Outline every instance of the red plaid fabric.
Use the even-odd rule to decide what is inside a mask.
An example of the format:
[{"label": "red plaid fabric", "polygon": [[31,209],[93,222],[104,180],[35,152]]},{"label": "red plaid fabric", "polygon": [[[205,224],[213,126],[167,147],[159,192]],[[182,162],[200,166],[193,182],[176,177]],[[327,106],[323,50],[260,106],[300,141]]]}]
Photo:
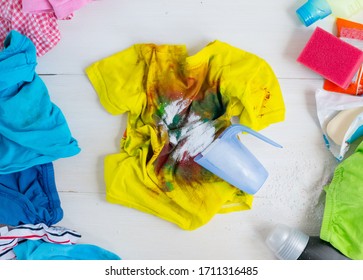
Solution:
[{"label": "red plaid fabric", "polygon": [[22,12],[22,0],[0,0],[0,48],[3,48],[4,41],[7,35],[11,30],[15,30],[31,39],[36,48],[38,57],[42,56],[55,46],[59,42],[61,37],[56,17],[54,12],[31,14]]}]

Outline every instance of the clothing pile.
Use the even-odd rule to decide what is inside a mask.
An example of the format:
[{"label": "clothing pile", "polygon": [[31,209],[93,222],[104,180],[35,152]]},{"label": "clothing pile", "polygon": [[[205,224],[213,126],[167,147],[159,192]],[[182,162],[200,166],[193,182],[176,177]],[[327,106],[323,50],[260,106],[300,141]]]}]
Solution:
[{"label": "clothing pile", "polygon": [[[48,250],[49,245],[42,242],[55,242],[58,249],[65,250],[60,243],[70,244],[77,240],[72,238],[68,241],[59,240],[58,237],[69,238],[62,233],[58,235],[59,231],[51,227],[63,218],[63,213],[55,182],[53,163],[56,159],[74,156],[80,152],[77,140],[73,138],[65,117],[60,109],[51,100],[46,86],[35,70],[37,64],[35,46],[29,38],[12,29],[4,41],[4,48],[0,52],[0,195],[0,224],[5,225],[0,231],[0,258],[39,258],[41,254],[35,255],[27,250],[37,251],[50,254],[54,252],[55,256],[66,259],[73,256],[73,247],[67,256],[55,250]],[[36,235],[25,232],[29,230],[38,231],[38,240],[33,240]],[[40,234],[40,230],[52,231],[53,236]],[[17,248],[18,238],[22,238],[22,245]],[[41,228],[33,228],[37,224],[42,224]],[[19,254],[13,254],[13,247],[15,251],[19,250]],[[80,237],[66,230],[74,237]],[[23,248],[22,254],[19,248]]]}]

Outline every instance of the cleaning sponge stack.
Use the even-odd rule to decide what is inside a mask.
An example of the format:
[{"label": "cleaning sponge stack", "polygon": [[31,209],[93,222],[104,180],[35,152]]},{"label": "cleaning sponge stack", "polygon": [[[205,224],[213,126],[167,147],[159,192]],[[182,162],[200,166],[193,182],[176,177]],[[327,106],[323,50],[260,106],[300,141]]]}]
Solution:
[{"label": "cleaning sponge stack", "polygon": [[298,58],[297,61],[334,83],[343,88],[347,88],[352,80],[354,76],[363,62],[363,52],[357,48],[341,40],[335,36],[321,28],[317,27]]}]

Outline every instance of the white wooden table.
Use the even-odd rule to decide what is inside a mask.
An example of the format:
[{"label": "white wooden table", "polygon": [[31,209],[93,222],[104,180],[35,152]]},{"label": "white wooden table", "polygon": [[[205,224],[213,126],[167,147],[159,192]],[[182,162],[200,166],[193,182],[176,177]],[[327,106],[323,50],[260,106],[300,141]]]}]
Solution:
[{"label": "white wooden table", "polygon": [[[62,36],[62,40],[54,49],[38,60],[37,70],[48,87],[52,101],[60,107],[66,117],[73,135],[78,140],[82,151],[76,156],[54,162],[56,181],[65,217],[57,224],[76,230],[82,234],[80,242],[94,244],[114,252],[124,259],[134,260],[171,259],[223,259],[266,260],[275,258],[265,244],[265,237],[275,223],[283,223],[300,229],[311,235],[319,235],[324,205],[324,194],[321,188],[330,180],[337,163],[324,145],[316,113],[314,91],[322,87],[323,79],[317,74],[297,63],[296,59],[317,25],[332,33],[336,31],[335,18],[331,16],[309,27],[302,26],[294,11],[305,1],[277,0],[239,0],[174,0],[99,0],[92,2],[75,13],[71,21],[59,21]],[[264,129],[261,133],[283,145],[283,149],[272,148],[261,141],[254,142],[252,150],[264,165],[270,174],[262,189],[257,193],[251,210],[217,215],[206,225],[194,231],[185,231],[170,223],[154,216],[126,207],[106,202],[103,175],[103,159],[105,155],[118,152],[118,144],[126,124],[126,116],[119,117],[109,115],[100,104],[95,92],[84,72],[85,67],[98,60],[128,47],[136,43],[185,44],[192,55],[215,38],[264,58],[274,70],[280,82],[286,105],[286,120]],[[363,23],[363,12],[349,19]]]}]

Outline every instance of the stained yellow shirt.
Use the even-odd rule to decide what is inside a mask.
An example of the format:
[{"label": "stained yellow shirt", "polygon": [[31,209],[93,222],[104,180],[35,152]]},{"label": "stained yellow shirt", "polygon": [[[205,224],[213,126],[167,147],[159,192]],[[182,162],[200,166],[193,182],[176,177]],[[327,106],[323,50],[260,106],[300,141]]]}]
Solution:
[{"label": "stained yellow shirt", "polygon": [[168,45],[138,44],[94,63],[87,68],[86,72],[105,109],[113,115],[128,113],[127,128],[120,144],[120,150],[105,157],[104,173],[106,188],[106,198],[109,202],[131,207],[157,216],[188,230],[195,229],[207,223],[215,214],[250,209],[252,205],[253,196],[247,194],[219,178],[194,162],[194,157],[205,148],[230,124],[233,116],[238,116],[240,123],[257,131],[284,119],[285,109],[283,98],[278,81],[273,71],[266,61],[257,56],[219,41],[214,41],[206,46],[195,55],[189,56],[184,45]]}]

